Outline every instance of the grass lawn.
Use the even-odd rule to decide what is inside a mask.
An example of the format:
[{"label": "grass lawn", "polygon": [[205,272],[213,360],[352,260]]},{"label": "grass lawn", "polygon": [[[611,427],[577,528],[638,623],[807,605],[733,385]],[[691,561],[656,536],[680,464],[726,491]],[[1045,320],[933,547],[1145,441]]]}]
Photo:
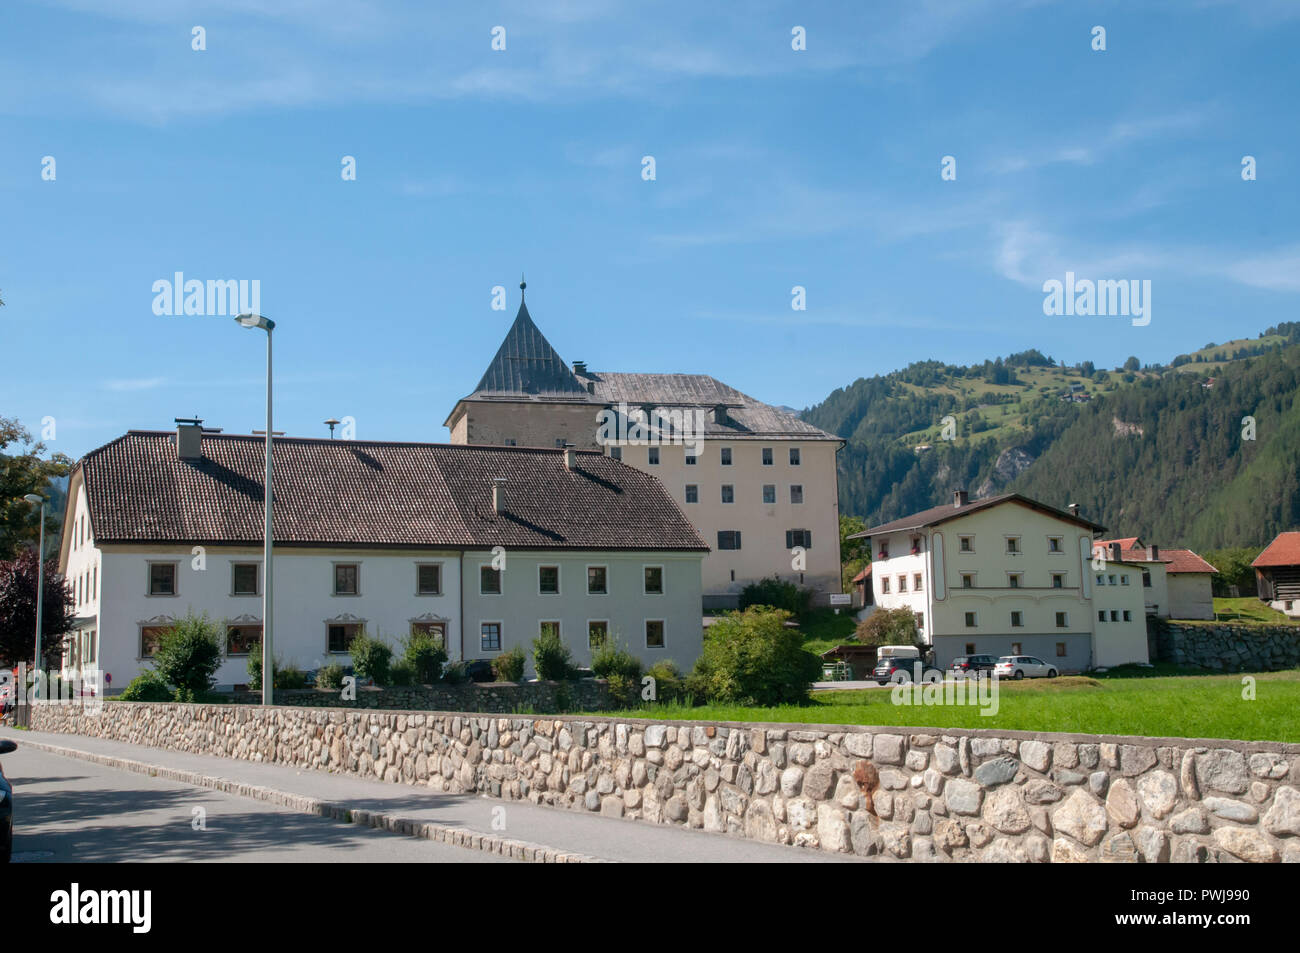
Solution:
[{"label": "grass lawn", "polygon": [[[1255,596],[1236,598],[1214,598],[1214,608],[1217,622],[1229,621],[1234,622],[1280,624],[1296,624],[1296,620],[1288,617],[1283,613],[1270,607]],[[1211,624],[1206,621],[1200,624]]]},{"label": "grass lawn", "polygon": [[603,712],[594,714],[657,719],[971,728],[1300,742],[1300,670],[1255,674],[1255,700],[1243,700],[1242,675],[1169,675],[1150,670],[1124,668],[1102,676],[1000,683],[998,714],[985,717],[973,706],[894,706],[889,689],[815,691],[811,705],[770,708],[748,708],[717,705],[698,707],[668,704],[621,712]]},{"label": "grass lawn", "polygon": [[801,621],[799,628],[803,638],[803,646],[805,650],[818,655],[838,645],[851,642],[857,623],[852,611],[845,607],[838,616],[830,608],[814,611]]}]

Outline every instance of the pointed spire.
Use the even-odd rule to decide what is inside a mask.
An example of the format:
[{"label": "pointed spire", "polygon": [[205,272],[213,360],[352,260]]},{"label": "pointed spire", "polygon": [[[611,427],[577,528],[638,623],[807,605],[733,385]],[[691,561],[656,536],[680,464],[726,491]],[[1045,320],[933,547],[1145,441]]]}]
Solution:
[{"label": "pointed spire", "polygon": [[480,380],[476,393],[508,394],[586,395],[586,390],[533,322],[522,298],[526,285],[521,274],[521,303],[516,317],[497,353]]}]

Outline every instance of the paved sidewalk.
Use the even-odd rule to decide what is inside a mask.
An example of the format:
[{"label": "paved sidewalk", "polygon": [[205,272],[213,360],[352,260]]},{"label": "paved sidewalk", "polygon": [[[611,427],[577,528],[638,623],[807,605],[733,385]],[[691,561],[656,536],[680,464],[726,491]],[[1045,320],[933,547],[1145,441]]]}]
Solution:
[{"label": "paved sidewalk", "polygon": [[416,787],[239,760],[175,752],[147,746],[67,734],[0,729],[0,736],[40,749],[267,801],[312,814],[319,814],[526,860],[547,861],[807,863],[812,862],[856,862],[859,858],[814,850],[759,843],[725,835],[485,797],[439,793]]}]

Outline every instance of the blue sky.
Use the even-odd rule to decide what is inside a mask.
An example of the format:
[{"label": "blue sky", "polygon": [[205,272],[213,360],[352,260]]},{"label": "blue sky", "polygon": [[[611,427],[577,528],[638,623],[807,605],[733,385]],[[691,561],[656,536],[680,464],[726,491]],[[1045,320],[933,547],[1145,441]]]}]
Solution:
[{"label": "blue sky", "polygon": [[[475,385],[517,310],[519,272],[527,272],[529,311],[561,354],[601,370],[707,372],[767,402],[805,407],[855,379],[930,357],[963,364],[1035,346],[1057,358],[1115,366],[1132,353],[1149,362],[1296,318],[1300,287],[1295,49],[1300,45],[1300,5],[1286,0],[1055,3],[1024,0],[913,0],[907,3],[415,3],[309,0],[196,3],[185,0],[8,0],[0,10],[0,292],[4,358],[0,411],[36,429],[47,415],[57,422],[52,448],[75,457],[131,428],[166,428],[177,415],[244,433],[263,424],[263,341],[223,316],[155,316],[152,283],[179,271],[194,279],[260,279],[262,311],[276,319],[276,426],[294,435],[324,435],[324,418],[354,416],[359,439],[446,440],[445,415]],[[1122,318],[1044,316],[1042,282],[1070,270],[1084,278],[1152,280],[1152,323],[1141,328]],[[957,180],[940,180],[942,156],[957,158]],[[491,310],[494,285],[508,288],[508,310]],[[1242,181],[1242,156],[1256,157],[1258,180]],[[807,311],[790,309],[794,285],[807,288]],[[342,156],[356,156],[357,180],[340,178]],[[806,28],[807,50],[791,50],[793,26]],[[1093,26],[1106,27],[1106,51],[1091,49]],[[207,50],[191,50],[193,26],[205,27]],[[642,180],[642,156],[655,156],[656,180]],[[506,50],[490,49],[496,25],[506,27]],[[43,156],[56,159],[55,181],[41,179]]]}]

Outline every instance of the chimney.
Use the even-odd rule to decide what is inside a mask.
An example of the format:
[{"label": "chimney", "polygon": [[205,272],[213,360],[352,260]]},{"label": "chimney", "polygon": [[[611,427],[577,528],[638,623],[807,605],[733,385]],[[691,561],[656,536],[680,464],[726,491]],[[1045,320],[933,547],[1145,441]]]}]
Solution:
[{"label": "chimney", "polygon": [[1121,545],[1118,541],[1110,543],[1110,560],[1116,562],[1122,562],[1122,552]]},{"label": "chimney", "polygon": [[968,500],[968,492],[964,489],[959,489],[954,492],[954,500],[953,502],[954,508],[959,508],[967,504]]},{"label": "chimney", "polygon": [[177,418],[173,421],[177,424],[176,437],[177,455],[179,460],[202,460],[202,451],[201,440],[203,429],[201,419],[193,418]]},{"label": "chimney", "polygon": [[566,469],[571,471],[576,468],[576,451],[573,444],[566,442],[564,446],[564,464]]},{"label": "chimney", "polygon": [[585,361],[573,361],[573,373],[578,376],[586,376],[587,368]]},{"label": "chimney", "polygon": [[1067,506],[1069,514],[1075,517],[1079,517],[1080,509],[1080,505],[1076,503],[1072,503]]},{"label": "chimney", "polygon": [[1148,561],[1154,562],[1159,560],[1159,547],[1153,544],[1148,546],[1147,549]]},{"label": "chimney", "polygon": [[505,485],[507,481],[503,478],[494,478],[492,488],[492,500],[494,512],[499,515],[505,511],[506,502]]},{"label": "chimney", "polygon": [[728,414],[726,405],[719,404],[714,406],[714,421],[718,424],[726,424],[728,420]]}]

